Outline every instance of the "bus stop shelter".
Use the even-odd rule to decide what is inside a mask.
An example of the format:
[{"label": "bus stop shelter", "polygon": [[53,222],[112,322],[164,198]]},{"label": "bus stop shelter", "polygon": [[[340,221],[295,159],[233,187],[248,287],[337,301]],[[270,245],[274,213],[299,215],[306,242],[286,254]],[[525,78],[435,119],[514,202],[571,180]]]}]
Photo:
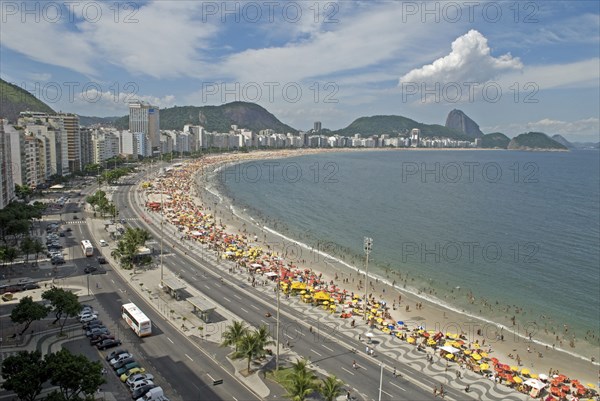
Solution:
[{"label": "bus stop shelter", "polygon": [[207,300],[201,297],[193,297],[188,299],[188,301],[193,307],[193,313],[197,314],[204,322],[208,323],[210,322],[209,315],[216,309],[216,305],[213,304]]},{"label": "bus stop shelter", "polygon": [[178,279],[174,277],[164,279],[160,282],[164,289],[165,287],[170,296],[177,300],[181,299],[180,298],[180,292],[186,288],[186,285]]}]

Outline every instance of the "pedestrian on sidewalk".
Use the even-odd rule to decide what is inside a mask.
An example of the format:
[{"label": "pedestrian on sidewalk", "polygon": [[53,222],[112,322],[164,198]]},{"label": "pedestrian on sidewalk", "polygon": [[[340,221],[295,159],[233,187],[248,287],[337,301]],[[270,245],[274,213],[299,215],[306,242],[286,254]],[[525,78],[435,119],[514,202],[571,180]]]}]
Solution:
[{"label": "pedestrian on sidewalk", "polygon": [[396,378],[397,376],[396,367],[394,367],[393,372],[393,377]]}]

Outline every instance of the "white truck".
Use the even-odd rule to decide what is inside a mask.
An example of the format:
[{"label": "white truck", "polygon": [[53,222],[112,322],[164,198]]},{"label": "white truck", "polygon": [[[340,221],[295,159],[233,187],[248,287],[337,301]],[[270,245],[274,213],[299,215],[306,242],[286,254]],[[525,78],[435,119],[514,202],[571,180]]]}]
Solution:
[{"label": "white truck", "polygon": [[154,388],[149,390],[144,396],[137,399],[136,401],[169,401],[169,400],[164,394],[162,387],[156,387]]}]

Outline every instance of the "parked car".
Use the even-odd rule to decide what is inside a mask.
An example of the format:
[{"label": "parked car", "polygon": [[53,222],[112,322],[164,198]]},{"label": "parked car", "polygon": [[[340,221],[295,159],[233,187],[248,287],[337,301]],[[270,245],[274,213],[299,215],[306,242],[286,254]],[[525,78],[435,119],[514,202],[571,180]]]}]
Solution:
[{"label": "parked car", "polygon": [[98,350],[107,350],[105,349],[116,347],[122,344],[120,340],[116,339],[112,338],[114,339],[106,339],[97,345]]},{"label": "parked car", "polygon": [[154,378],[152,374],[136,374],[129,377],[126,383],[130,387],[136,382],[144,380],[153,380]]},{"label": "parked car", "polygon": [[129,357],[118,362],[112,366],[115,371],[116,371],[119,369],[120,369],[130,363],[135,362],[135,360],[133,357]]},{"label": "parked car", "polygon": [[139,363],[134,361],[134,362],[129,363],[117,370],[116,371],[117,376],[121,376],[121,375],[126,373],[135,368],[140,368],[140,367]]},{"label": "parked car", "polygon": [[130,370],[124,373],[120,376],[120,380],[123,382],[127,382],[126,381],[131,375],[139,373],[143,373],[145,372],[145,368],[141,368],[137,367],[137,368],[130,369]]},{"label": "parked car", "polygon": [[114,335],[100,335],[98,336],[94,336],[90,338],[90,345],[92,345],[94,346],[99,344],[105,340],[110,339],[114,339]]},{"label": "parked car", "polygon": [[143,380],[136,382],[130,386],[130,391],[134,392],[133,391],[141,387],[148,385],[154,385],[154,382],[151,380]]},{"label": "parked car", "polygon": [[108,245],[108,243],[104,240],[100,240],[99,243],[101,247],[109,246]]},{"label": "parked car", "polygon": [[89,305],[82,305],[82,307],[80,311],[77,316],[80,318],[84,315],[97,313],[98,312],[94,311],[93,307]]},{"label": "parked car", "polygon": [[89,338],[93,336],[104,334],[110,334],[110,332],[107,328],[103,326],[99,326],[91,329],[86,332],[86,336]]},{"label": "parked car", "polygon": [[113,359],[122,354],[126,354],[129,353],[128,350],[124,349],[121,349],[113,351],[105,357],[106,361],[109,361]]},{"label": "parked car", "polygon": [[122,353],[116,356],[108,362],[112,365],[110,366],[113,366],[122,360],[129,358],[133,356],[131,353],[125,352],[126,353]]},{"label": "parked car", "polygon": [[94,320],[93,320],[84,324],[83,324],[82,328],[87,331],[87,330],[91,330],[93,328],[103,326],[103,322],[101,320],[97,319],[96,319]]},{"label": "parked car", "polygon": [[106,264],[107,262],[106,258],[102,256],[98,256],[97,259],[98,263],[101,264]]},{"label": "parked car", "polygon": [[90,313],[89,314],[85,314],[80,317],[80,323],[87,323],[97,319],[99,315]]},{"label": "parked car", "polygon": [[136,400],[141,397],[143,396],[150,390],[157,387],[154,383],[150,385],[146,385],[136,389],[132,392],[132,399]]}]

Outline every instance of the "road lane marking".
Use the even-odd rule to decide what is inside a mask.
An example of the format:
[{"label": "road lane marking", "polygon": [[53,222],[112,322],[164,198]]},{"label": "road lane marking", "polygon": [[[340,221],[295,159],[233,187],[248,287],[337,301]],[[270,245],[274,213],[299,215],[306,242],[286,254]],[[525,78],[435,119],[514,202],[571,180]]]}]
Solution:
[{"label": "road lane marking", "polygon": [[205,284],[204,286],[208,289],[210,289],[210,287],[209,286]]},{"label": "road lane marking", "polygon": [[321,343],[322,347],[323,347],[330,351],[331,352],[332,352],[334,351],[330,348],[322,344]]},{"label": "road lane marking", "polygon": [[208,373],[207,374],[207,375],[210,379],[212,381],[216,380]]},{"label": "road lane marking", "polygon": [[289,338],[292,339],[293,337],[286,333],[284,335]]},{"label": "road lane marking", "polygon": [[225,297],[223,297],[223,299],[229,302],[231,302],[231,300]]},{"label": "road lane marking", "polygon": [[249,311],[241,307],[239,308],[246,313],[249,313]]},{"label": "road lane marking", "polygon": [[233,296],[241,300],[242,298],[236,294],[233,294]]},{"label": "road lane marking", "polygon": [[252,307],[257,310],[259,310],[259,308],[258,307],[254,305],[249,305]]},{"label": "road lane marking", "polygon": [[389,382],[389,384],[390,384],[402,390],[402,391],[406,391],[407,390],[401,387],[402,386],[397,386],[399,385],[392,383],[394,382]]},{"label": "road lane marking", "polygon": [[193,359],[187,354],[183,354],[191,361],[193,361]]},{"label": "road lane marking", "polygon": [[312,349],[310,350],[319,356],[323,356],[321,354],[316,351]]},{"label": "road lane marking", "polygon": [[343,367],[342,368],[343,370],[352,375],[354,375],[356,374],[352,372]]},{"label": "road lane marking", "polygon": [[381,392],[386,394],[387,395],[391,397],[393,397],[393,395],[389,393],[384,390],[381,390]]},{"label": "road lane marking", "polygon": [[261,322],[266,325],[268,326],[268,323],[265,321],[261,319]]},{"label": "road lane marking", "polygon": [[174,343],[169,337],[166,337],[173,345]]}]

